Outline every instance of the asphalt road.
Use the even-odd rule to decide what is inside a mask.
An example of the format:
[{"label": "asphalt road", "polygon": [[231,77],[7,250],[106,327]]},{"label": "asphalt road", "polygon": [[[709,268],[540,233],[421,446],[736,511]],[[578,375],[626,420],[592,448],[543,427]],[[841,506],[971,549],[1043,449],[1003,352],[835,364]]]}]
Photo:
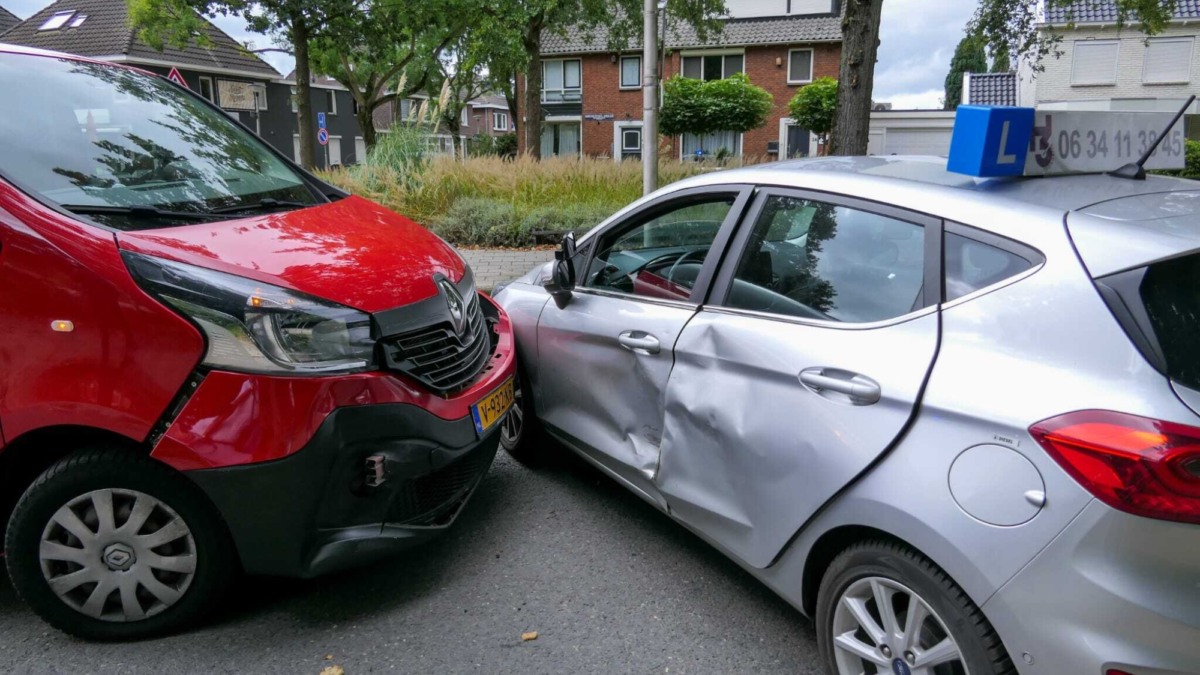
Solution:
[{"label": "asphalt road", "polygon": [[[556,673],[638,674],[767,673],[820,673],[812,624],[724,556],[580,460],[565,456],[539,471],[528,470],[502,454],[448,536],[404,557],[345,574],[312,581],[250,578],[228,591],[227,608],[201,628],[165,639],[129,644],[88,644],[52,630],[21,605],[6,577],[0,574],[0,672],[27,675],[42,673],[265,674],[318,675],[328,666],[339,665],[347,674]],[[522,643],[521,634],[537,630],[537,640]]]}]

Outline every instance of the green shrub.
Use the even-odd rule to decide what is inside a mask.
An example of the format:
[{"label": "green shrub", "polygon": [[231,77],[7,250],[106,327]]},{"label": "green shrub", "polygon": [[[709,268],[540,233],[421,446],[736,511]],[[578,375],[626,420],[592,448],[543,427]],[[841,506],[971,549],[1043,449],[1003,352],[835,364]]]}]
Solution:
[{"label": "green shrub", "polygon": [[1200,141],[1186,140],[1185,157],[1185,168],[1181,170],[1161,171],[1155,173],[1172,176],[1200,180]]},{"label": "green shrub", "polygon": [[664,103],[661,113],[660,132],[669,137],[691,132],[699,135],[722,131],[745,132],[764,126],[773,108],[774,97],[764,89],[753,84],[745,74],[738,73],[722,80],[702,81],[677,75],[664,82]]}]

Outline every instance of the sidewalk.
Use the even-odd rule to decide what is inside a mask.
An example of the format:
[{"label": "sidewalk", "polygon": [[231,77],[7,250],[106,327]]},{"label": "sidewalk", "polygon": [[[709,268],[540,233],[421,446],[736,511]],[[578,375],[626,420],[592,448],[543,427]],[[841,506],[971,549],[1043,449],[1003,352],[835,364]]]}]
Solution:
[{"label": "sidewalk", "polygon": [[474,271],[476,287],[490,293],[492,288],[499,282],[509,280],[523,275],[538,265],[553,260],[554,250],[510,250],[482,249],[474,250],[460,249],[460,252]]}]

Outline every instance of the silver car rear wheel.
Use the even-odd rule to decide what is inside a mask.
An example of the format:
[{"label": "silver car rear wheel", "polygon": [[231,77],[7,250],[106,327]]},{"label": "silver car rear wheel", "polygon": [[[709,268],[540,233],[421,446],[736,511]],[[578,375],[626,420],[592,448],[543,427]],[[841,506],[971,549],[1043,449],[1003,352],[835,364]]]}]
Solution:
[{"label": "silver car rear wheel", "polygon": [[929,604],[911,589],[891,579],[873,576],[859,579],[847,587],[838,600],[832,622],[832,643],[839,675],[858,675],[871,672],[901,675],[969,675],[962,651],[942,620]]},{"label": "silver car rear wheel", "polygon": [[134,622],[149,618],[176,604],[189,589],[197,568],[196,544],[189,526],[175,511],[154,497],[132,489],[102,489],[86,493],[69,501],[53,514],[43,530],[38,555],[43,576],[53,592],[68,606],[91,618],[108,622]]}]

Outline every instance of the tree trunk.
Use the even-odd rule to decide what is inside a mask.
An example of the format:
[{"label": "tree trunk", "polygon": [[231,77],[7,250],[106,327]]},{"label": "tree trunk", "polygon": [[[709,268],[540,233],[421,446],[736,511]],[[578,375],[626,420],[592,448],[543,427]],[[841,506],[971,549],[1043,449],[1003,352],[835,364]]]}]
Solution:
[{"label": "tree trunk", "polygon": [[529,58],[529,63],[524,94],[524,118],[523,132],[525,140],[526,153],[536,159],[541,159],[541,146],[542,116],[541,99],[543,79],[540,53],[543,18],[539,16],[530,20],[522,40],[524,48]]},{"label": "tree trunk", "polygon": [[[356,119],[362,134],[365,146],[368,150],[374,147],[377,141],[376,132],[374,125],[374,108],[360,103]],[[364,158],[359,158],[360,163]]]},{"label": "tree trunk", "polygon": [[294,14],[291,18],[291,31],[296,63],[295,71],[297,90],[297,131],[299,139],[300,155],[298,162],[303,168],[311,170],[315,167],[315,137],[316,131],[310,93],[311,73],[309,59],[309,29],[302,14]]},{"label": "tree trunk", "polygon": [[842,58],[839,75],[838,97],[829,150],[829,155],[865,155],[868,148],[870,113],[874,71],[877,58],[878,38],[883,0],[845,0],[846,6],[843,27]]}]

